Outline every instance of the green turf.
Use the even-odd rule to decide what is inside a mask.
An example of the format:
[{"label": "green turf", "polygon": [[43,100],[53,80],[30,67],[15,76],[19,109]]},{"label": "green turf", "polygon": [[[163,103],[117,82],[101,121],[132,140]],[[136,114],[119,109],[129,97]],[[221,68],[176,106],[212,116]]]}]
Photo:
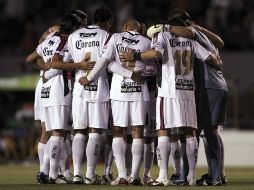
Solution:
[{"label": "green turf", "polygon": [[[101,186],[74,185],[42,185],[36,184],[36,180],[35,178],[38,168],[37,166],[31,165],[26,166],[24,165],[0,165],[0,190],[32,190],[45,190],[50,189],[55,190],[59,189],[64,190],[79,190],[83,189],[87,190],[94,189],[104,190],[109,189],[127,189],[131,190],[140,189],[146,189],[144,190],[151,189],[180,189],[180,190],[184,189],[193,190],[197,189],[198,190],[206,189],[241,190],[254,190],[254,168],[226,168],[226,172],[227,176],[229,182],[227,186],[215,187],[181,187],[177,186],[161,187],[141,187],[127,186],[123,187]],[[205,172],[205,168],[198,168],[197,176],[199,176]],[[158,170],[155,166],[151,175],[155,176]],[[99,164],[98,170],[98,174],[101,174],[102,168]]]}]

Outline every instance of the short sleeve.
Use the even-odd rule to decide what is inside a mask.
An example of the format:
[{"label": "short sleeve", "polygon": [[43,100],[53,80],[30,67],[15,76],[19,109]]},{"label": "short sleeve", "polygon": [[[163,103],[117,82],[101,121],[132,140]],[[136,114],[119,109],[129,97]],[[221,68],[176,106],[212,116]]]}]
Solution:
[{"label": "short sleeve", "polygon": [[165,47],[166,47],[165,41],[162,35],[164,34],[161,32],[160,33],[156,33],[152,39],[152,41],[151,48],[156,50],[158,51],[163,55]]}]

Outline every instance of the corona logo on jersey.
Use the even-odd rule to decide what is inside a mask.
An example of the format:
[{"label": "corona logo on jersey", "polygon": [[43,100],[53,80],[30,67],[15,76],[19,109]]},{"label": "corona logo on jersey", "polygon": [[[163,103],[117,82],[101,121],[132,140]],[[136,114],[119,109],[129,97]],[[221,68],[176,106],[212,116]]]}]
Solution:
[{"label": "corona logo on jersey", "polygon": [[51,50],[47,47],[46,46],[43,50],[43,55],[46,56],[53,56],[53,50]]},{"label": "corona logo on jersey", "polygon": [[192,42],[187,40],[188,41],[182,41],[180,42],[175,39],[170,39],[170,46],[173,47],[177,47],[181,46],[184,47],[188,46],[192,46]]},{"label": "corona logo on jersey", "polygon": [[82,40],[77,40],[76,43],[76,48],[80,50],[80,49],[90,47],[97,47],[95,46],[99,47],[100,46],[100,42],[98,41],[83,42]]}]

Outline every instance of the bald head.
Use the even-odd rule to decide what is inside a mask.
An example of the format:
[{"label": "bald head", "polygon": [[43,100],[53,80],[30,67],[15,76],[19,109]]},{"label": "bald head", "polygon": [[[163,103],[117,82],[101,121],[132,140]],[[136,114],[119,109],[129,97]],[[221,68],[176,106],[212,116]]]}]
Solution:
[{"label": "bald head", "polygon": [[132,19],[128,20],[123,26],[123,29],[121,30],[126,31],[140,31],[140,24],[137,20]]}]

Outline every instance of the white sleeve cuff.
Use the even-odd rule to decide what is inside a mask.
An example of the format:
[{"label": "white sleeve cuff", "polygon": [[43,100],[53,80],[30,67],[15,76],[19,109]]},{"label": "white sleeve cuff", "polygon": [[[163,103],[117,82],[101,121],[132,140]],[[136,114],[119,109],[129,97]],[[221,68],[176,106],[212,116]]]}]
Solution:
[{"label": "white sleeve cuff", "polygon": [[109,64],[108,68],[110,71],[119,75],[127,78],[131,78],[133,72],[127,69],[123,68],[120,64],[112,62],[112,63]]},{"label": "white sleeve cuff", "polygon": [[51,69],[49,70],[44,73],[44,77],[47,79],[49,79],[61,73],[63,71],[61,70],[55,69]]}]

